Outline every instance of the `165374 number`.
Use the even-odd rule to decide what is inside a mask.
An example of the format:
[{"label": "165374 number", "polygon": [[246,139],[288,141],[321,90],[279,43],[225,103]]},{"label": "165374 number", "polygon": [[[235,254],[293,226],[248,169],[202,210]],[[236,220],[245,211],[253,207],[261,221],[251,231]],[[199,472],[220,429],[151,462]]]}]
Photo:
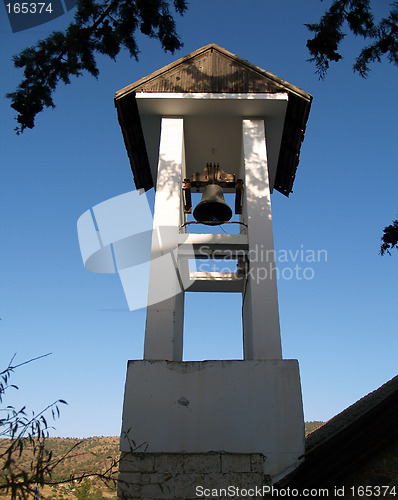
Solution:
[{"label": "165374 number", "polygon": [[25,2],[21,3],[9,3],[5,5],[9,14],[35,14],[48,13],[52,13],[53,11],[51,3],[41,2]]},{"label": "165374 number", "polygon": [[352,496],[365,497],[385,497],[389,498],[396,497],[398,493],[395,486],[352,486],[350,488]]}]

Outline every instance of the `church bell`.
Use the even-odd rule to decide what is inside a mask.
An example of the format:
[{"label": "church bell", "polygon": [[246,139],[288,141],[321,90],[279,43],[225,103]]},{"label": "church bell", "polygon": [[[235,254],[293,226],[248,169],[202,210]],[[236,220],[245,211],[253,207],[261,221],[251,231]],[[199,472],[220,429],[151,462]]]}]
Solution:
[{"label": "church bell", "polygon": [[219,225],[231,219],[232,215],[232,211],[228,204],[225,201],[222,187],[217,184],[207,184],[204,189],[201,201],[195,208],[193,214],[194,218],[199,222],[209,225]]}]

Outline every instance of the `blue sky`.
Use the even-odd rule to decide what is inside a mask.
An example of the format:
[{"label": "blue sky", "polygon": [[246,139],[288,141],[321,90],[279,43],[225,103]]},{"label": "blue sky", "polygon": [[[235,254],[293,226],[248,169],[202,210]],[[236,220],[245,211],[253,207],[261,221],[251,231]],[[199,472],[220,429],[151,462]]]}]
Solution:
[{"label": "blue sky", "polygon": [[[398,182],[397,68],[386,62],[374,65],[367,81],[352,72],[353,57],[362,42],[348,35],[342,46],[344,60],[332,66],[325,81],[319,81],[308,59],[306,22],[317,21],[328,2],[283,0],[277,1],[194,0],[185,16],[178,19],[178,29],[185,47],[173,55],[163,53],[157,41],[139,37],[141,53],[138,63],[122,52],[115,62],[100,57],[100,80],[87,75],[57,89],[55,96],[56,108],[38,116],[36,128],[17,137],[14,132],[14,114],[7,99],[1,98],[1,243],[0,366],[4,368],[15,352],[19,362],[52,351],[52,355],[18,370],[13,381],[20,387],[6,401],[38,411],[60,397],[68,401],[52,435],[70,436],[119,435],[127,360],[142,358],[145,321],[145,311],[128,312],[118,275],[91,274],[83,268],[75,224],[82,213],[98,203],[133,189],[132,177],[113,103],[114,92],[211,41],[314,95],[293,194],[288,199],[277,192],[272,196],[275,250],[327,250],[327,262],[316,263],[312,280],[280,279],[278,285],[281,330],[284,358],[299,359],[306,420],[326,420],[397,374],[398,341],[396,318],[398,271],[398,254],[381,258],[378,253],[382,229],[398,216],[397,193]],[[241,313],[239,296],[187,294],[184,355],[186,359],[241,358]],[[13,35],[2,7],[0,24],[1,60],[1,97],[15,88],[22,74],[12,67],[11,56],[57,29],[66,28],[74,11],[50,23]],[[390,2],[378,1],[376,14],[381,14]]]}]

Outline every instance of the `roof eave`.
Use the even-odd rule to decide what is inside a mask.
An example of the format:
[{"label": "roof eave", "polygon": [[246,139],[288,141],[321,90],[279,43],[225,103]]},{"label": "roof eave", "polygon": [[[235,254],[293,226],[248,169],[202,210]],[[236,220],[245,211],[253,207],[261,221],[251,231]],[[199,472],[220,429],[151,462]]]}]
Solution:
[{"label": "roof eave", "polygon": [[117,110],[118,119],[122,132],[133,176],[136,189],[143,189],[146,191],[154,187],[154,183],[152,177],[143,133],[141,123],[139,112],[135,96],[135,92],[132,92],[122,100],[115,100],[115,106]]},{"label": "roof eave", "polygon": [[[391,381],[345,410],[312,434],[320,433],[324,435],[327,427],[333,427],[333,421],[351,413],[358,407],[362,409],[361,413],[330,435],[326,435],[322,441],[318,442],[315,446],[305,453],[299,466],[275,485],[276,488],[282,488],[291,487],[299,489],[306,488],[331,488],[339,485],[361,465],[374,456],[382,449],[398,437],[398,426],[396,426],[396,416],[398,412],[398,376]],[[374,404],[372,403],[383,391],[387,394]]]}]

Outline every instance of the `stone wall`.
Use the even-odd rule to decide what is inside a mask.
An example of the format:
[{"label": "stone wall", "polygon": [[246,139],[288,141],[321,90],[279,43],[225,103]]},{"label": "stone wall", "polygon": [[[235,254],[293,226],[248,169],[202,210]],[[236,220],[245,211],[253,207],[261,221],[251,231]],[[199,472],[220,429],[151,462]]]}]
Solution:
[{"label": "stone wall", "polygon": [[[398,498],[398,439],[392,439],[391,442],[384,446],[380,452],[375,454],[372,458],[359,467],[356,471],[348,476],[344,481],[344,498],[348,498],[352,500],[362,499],[371,496],[371,492],[375,497],[386,498]],[[377,487],[382,487],[386,487],[379,491]]]},{"label": "stone wall", "polygon": [[[264,456],[260,454],[245,454],[213,452],[211,453],[186,454],[180,453],[134,453],[126,454],[120,462],[119,471],[119,485],[118,494],[119,498],[143,500],[166,499],[187,500],[212,497],[211,490],[218,489],[216,498],[231,498],[232,494],[223,496],[221,489],[234,488],[233,493],[245,493],[244,490],[260,488],[267,482],[264,473]],[[238,498],[246,498],[239,494]]]}]

